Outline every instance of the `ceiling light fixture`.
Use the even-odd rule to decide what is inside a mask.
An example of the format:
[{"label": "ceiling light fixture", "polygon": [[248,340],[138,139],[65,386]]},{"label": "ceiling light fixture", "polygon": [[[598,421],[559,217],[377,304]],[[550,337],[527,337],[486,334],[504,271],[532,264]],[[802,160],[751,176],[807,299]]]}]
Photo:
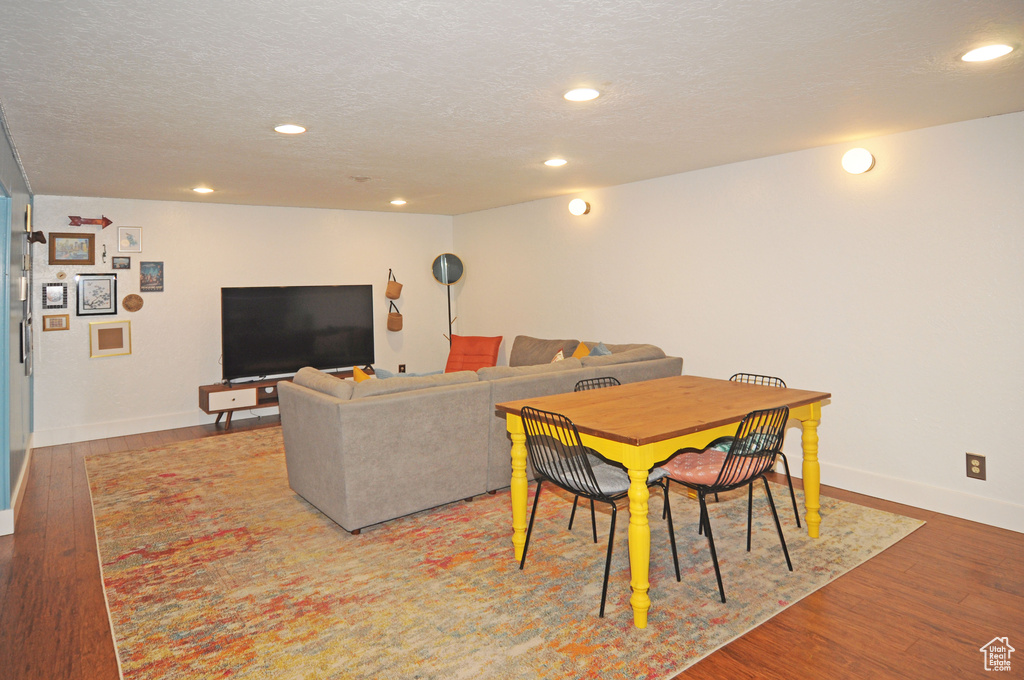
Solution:
[{"label": "ceiling light fixture", "polygon": [[306,128],[295,124],[283,124],[275,127],[274,130],[279,133],[284,134],[300,134],[306,132]]},{"label": "ceiling light fixture", "polygon": [[577,88],[567,92],[563,95],[566,100],[576,102],[590,101],[600,96],[600,92],[598,90],[591,88]]},{"label": "ceiling light fixture", "polygon": [[392,203],[390,204],[397,206],[401,206],[406,205],[407,201],[406,201],[402,199],[396,199],[389,202]]},{"label": "ceiling light fixture", "polygon": [[867,149],[861,148],[855,148],[846,152],[842,159],[842,166],[849,174],[861,174],[870,170],[874,167],[875,161],[874,157]]},{"label": "ceiling light fixture", "polygon": [[1003,56],[1013,51],[1013,47],[1002,44],[995,44],[977,48],[968,52],[961,57],[963,61],[970,62],[979,62],[992,60]]},{"label": "ceiling light fixture", "polygon": [[571,214],[575,216],[581,216],[589,213],[591,208],[590,204],[582,199],[577,198],[570,201],[568,205],[568,209]]},{"label": "ceiling light fixture", "polygon": [[195,193],[206,194],[212,193],[215,191],[211,188],[205,187],[196,187],[192,189]]},{"label": "ceiling light fixture", "polygon": [[544,162],[545,165],[551,167],[558,167],[563,166],[567,164],[567,160],[559,158],[552,158]]}]

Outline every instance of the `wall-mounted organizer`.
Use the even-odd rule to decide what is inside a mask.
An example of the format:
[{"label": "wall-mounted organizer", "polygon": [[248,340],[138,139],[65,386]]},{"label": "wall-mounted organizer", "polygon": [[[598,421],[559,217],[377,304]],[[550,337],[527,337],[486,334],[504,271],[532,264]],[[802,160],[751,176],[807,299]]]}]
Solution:
[{"label": "wall-mounted organizer", "polygon": [[403,286],[396,279],[393,273],[393,270],[389,269],[388,281],[385,295],[390,300],[396,300],[400,297]]},{"label": "wall-mounted organizer", "polygon": [[401,331],[403,327],[403,320],[402,315],[393,302],[389,302],[389,311],[387,319],[387,330],[392,331]]}]

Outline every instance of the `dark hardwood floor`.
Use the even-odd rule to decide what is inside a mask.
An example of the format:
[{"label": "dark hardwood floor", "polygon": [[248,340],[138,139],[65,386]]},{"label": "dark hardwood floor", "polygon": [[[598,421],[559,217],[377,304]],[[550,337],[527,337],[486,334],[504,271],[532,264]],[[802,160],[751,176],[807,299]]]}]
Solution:
[{"label": "dark hardwood floor", "polygon": [[[1024,535],[823,486],[823,494],[926,520],[928,524],[901,542],[685,671],[681,676],[688,679],[799,678],[856,679],[985,677],[981,647],[995,637],[1005,637],[1019,650],[1006,677],[1024,677]],[[35,449],[15,536],[0,537],[0,680],[116,680],[119,676],[101,585],[89,495],[83,462],[86,455],[142,448],[221,434],[224,428],[211,425]],[[279,425],[277,418],[234,421],[231,431]]]}]

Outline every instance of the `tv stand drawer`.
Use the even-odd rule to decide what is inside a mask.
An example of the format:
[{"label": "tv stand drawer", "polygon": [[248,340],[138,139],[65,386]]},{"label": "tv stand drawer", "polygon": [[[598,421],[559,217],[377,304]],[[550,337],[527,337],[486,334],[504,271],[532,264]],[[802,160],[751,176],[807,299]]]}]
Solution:
[{"label": "tv stand drawer", "polygon": [[258,402],[257,387],[232,389],[214,392],[209,392],[207,396],[208,400],[207,408],[208,412],[226,411],[230,410],[255,407]]}]

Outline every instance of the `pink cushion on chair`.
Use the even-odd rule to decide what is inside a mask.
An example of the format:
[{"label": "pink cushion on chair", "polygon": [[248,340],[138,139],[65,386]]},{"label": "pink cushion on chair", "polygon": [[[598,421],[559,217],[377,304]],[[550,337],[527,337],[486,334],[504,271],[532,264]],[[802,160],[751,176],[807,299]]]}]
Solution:
[{"label": "pink cushion on chair", "polygon": [[710,450],[703,452],[686,452],[678,455],[660,467],[668,472],[670,477],[679,481],[700,485],[711,485],[717,480],[727,454],[725,451]]},{"label": "pink cushion on chair", "polygon": [[476,370],[483,367],[491,367],[496,365],[499,348],[503,337],[468,336],[451,335],[452,342],[450,352],[445,370],[446,373],[464,370]]}]

